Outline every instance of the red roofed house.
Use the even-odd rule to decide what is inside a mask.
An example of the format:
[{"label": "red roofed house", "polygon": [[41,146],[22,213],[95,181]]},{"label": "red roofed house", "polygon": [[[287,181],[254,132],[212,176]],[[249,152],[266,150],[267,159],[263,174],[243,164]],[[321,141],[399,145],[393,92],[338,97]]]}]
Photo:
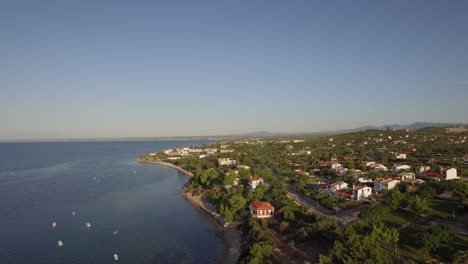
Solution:
[{"label": "red roofed house", "polygon": [[252,202],[249,206],[250,212],[253,217],[261,218],[265,218],[273,216],[275,208],[269,203],[268,202],[254,201],[256,202]]},{"label": "red roofed house", "polygon": [[346,189],[348,186],[348,184],[344,182],[340,181],[341,182],[337,182],[333,184],[331,184],[329,188],[331,192],[333,192],[337,190],[339,190]]},{"label": "red roofed house", "polygon": [[421,177],[426,177],[435,180],[439,181],[442,180],[446,180],[459,179],[459,177],[457,175],[457,170],[454,168],[441,168],[441,170],[440,172],[428,170],[421,173],[420,174]]},{"label": "red roofed house", "polygon": [[346,176],[346,172],[349,170],[346,168],[339,168],[335,170],[335,175],[339,177],[342,176]]},{"label": "red roofed house", "polygon": [[262,177],[252,177],[248,179],[250,188],[253,190],[261,184],[264,184],[264,181]]},{"label": "red roofed house", "polygon": [[152,152],[148,154],[151,156],[156,156],[156,153]]},{"label": "red roofed house", "polygon": [[367,199],[372,193],[372,188],[367,186],[359,186],[354,188],[354,198],[357,200],[367,200]]}]

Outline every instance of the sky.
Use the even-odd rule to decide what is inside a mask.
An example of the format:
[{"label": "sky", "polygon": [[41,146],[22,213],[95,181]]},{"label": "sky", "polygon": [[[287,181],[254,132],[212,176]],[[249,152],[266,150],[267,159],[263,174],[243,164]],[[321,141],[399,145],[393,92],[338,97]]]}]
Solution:
[{"label": "sky", "polygon": [[369,125],[404,124],[415,122],[468,122],[468,1],[395,0],[389,1],[277,1],[273,0],[205,1],[123,1],[13,0],[0,2],[0,140],[216,135],[246,133],[257,131],[284,132],[310,132],[352,128]]}]

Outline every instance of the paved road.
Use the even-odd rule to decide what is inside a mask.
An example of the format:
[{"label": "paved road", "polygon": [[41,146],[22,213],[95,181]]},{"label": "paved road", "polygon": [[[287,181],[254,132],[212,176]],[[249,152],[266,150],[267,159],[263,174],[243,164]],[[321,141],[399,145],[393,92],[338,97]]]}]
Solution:
[{"label": "paved road", "polygon": [[290,197],[296,200],[305,206],[310,210],[320,215],[325,215],[334,218],[339,226],[346,226],[355,222],[359,219],[358,215],[360,210],[364,205],[356,206],[341,210],[335,213],[334,211],[325,208],[314,201],[310,198],[296,191],[295,187],[289,184],[284,183],[286,189]]}]

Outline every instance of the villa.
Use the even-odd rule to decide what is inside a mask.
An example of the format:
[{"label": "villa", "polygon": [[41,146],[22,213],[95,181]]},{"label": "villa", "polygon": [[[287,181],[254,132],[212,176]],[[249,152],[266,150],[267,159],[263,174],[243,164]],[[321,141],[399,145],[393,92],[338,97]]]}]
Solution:
[{"label": "villa", "polygon": [[250,212],[253,217],[260,218],[265,218],[272,217],[274,213],[275,208],[269,203],[268,202],[254,201],[256,202],[252,202],[249,206]]},{"label": "villa", "polygon": [[394,152],[393,155],[393,159],[406,159],[407,157],[407,153],[402,151],[398,151],[400,152]]},{"label": "villa", "polygon": [[391,171],[392,175],[398,175],[401,170],[407,170],[411,169],[411,166],[403,164],[404,165],[396,165],[392,167]]}]

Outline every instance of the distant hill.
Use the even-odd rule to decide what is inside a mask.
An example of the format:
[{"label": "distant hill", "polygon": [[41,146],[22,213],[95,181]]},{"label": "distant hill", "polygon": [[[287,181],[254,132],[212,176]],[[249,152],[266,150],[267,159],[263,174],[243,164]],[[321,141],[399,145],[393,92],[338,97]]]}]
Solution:
[{"label": "distant hill", "polygon": [[363,131],[368,130],[378,130],[395,129],[399,130],[408,129],[415,131],[425,128],[436,127],[451,127],[468,126],[468,124],[458,123],[443,123],[421,122],[416,122],[406,125],[394,124],[379,126],[365,126],[352,129],[337,130],[331,131],[312,132],[298,133],[278,133],[262,131],[245,134],[239,135],[229,135],[235,137],[235,136],[244,137],[267,137],[296,136],[324,135],[330,135],[348,133]]}]

